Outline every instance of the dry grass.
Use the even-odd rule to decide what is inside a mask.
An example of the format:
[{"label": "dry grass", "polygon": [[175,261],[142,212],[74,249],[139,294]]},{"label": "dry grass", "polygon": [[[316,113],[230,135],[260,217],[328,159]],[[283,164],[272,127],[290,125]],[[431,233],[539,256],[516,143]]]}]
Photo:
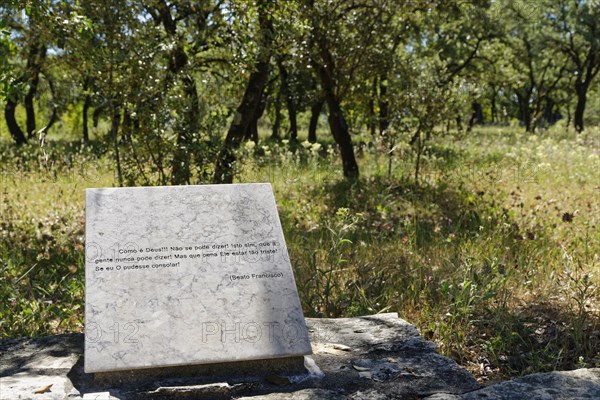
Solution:
[{"label": "dry grass", "polygon": [[[239,182],[269,181],[273,182],[305,315],[331,317],[394,311],[420,327],[423,336],[436,342],[442,351],[470,369],[483,382],[531,372],[600,365],[600,212],[599,129],[591,129],[579,136],[555,130],[531,137],[511,128],[485,128],[459,139],[453,136],[439,137],[425,152],[420,183],[413,182],[414,156],[410,148],[400,147],[395,151],[390,175],[385,144],[367,137],[358,140],[362,179],[352,184],[342,180],[338,157],[327,141],[318,146],[267,143],[243,150]],[[67,143],[52,142],[44,150],[28,147],[18,151],[2,143],[1,244],[0,296],[5,300],[0,307],[0,337],[38,335],[83,330],[83,188],[114,185],[110,154],[100,147],[84,148]]]}]

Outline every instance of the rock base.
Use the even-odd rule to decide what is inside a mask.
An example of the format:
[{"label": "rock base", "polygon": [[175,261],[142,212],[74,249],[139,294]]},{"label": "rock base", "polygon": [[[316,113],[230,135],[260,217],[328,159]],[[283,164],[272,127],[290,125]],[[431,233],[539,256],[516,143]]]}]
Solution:
[{"label": "rock base", "polygon": [[73,334],[48,337],[15,339],[0,341],[0,399],[12,400],[17,399],[193,399],[327,399],[370,400],[387,399],[471,400],[478,399],[600,399],[600,369],[581,370],[561,373],[536,374],[484,388],[463,368],[437,352],[434,344],[424,340],[414,326],[401,319],[395,314],[380,314],[366,317],[338,319],[307,319],[313,352],[311,356],[289,360],[256,365],[251,363],[182,367],[177,371],[153,371],[117,372],[95,378],[83,370],[83,334]]}]

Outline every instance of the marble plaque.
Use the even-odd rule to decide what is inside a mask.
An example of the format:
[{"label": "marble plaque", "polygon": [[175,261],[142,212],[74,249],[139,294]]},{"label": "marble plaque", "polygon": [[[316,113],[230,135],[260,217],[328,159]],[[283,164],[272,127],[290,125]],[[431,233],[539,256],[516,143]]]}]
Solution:
[{"label": "marble plaque", "polygon": [[87,189],[86,194],[86,227],[85,372],[99,372],[183,365],[229,362],[298,356],[312,352],[273,193],[270,184],[220,185]]}]

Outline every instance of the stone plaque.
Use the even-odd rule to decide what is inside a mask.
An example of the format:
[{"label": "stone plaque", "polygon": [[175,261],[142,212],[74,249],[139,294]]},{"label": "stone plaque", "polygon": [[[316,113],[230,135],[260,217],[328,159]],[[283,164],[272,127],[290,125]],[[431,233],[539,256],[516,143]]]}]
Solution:
[{"label": "stone plaque", "polygon": [[85,372],[95,372],[266,359],[306,355],[312,352],[273,193],[270,184],[220,185],[87,189],[86,194],[86,247]]}]

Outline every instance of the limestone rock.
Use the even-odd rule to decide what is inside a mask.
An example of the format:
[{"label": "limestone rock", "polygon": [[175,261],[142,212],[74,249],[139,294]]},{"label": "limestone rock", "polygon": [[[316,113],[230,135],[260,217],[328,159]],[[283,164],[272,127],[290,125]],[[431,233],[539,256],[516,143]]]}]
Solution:
[{"label": "limestone rock", "polygon": [[463,395],[460,399],[469,400],[485,399],[514,400],[526,398],[528,400],[579,400],[588,399],[593,400],[600,399],[600,368],[594,369],[581,369],[573,371],[542,373],[533,374],[497,384]]},{"label": "limestone rock", "polygon": [[[481,388],[470,374],[451,360],[438,354],[433,344],[424,340],[415,328],[392,313],[355,318],[337,319],[307,319],[314,355],[304,358],[304,372],[286,375],[278,373],[275,362],[273,374],[236,374],[237,365],[231,365],[229,370],[207,374],[162,376],[155,372],[138,375],[137,380],[128,381],[129,374],[123,373],[123,379],[112,381],[99,380],[83,372],[83,334],[70,334],[47,337],[15,339],[0,341],[0,399],[88,399],[107,400],[122,399],[218,399],[237,398],[259,400],[283,399],[322,400],[336,399],[349,400],[417,399],[438,400],[470,400],[489,399],[514,400],[526,398],[530,400],[600,399],[600,369],[583,369],[572,371],[534,374]],[[34,394],[50,385],[45,393]]]},{"label": "limestone rock", "polygon": [[[305,370],[300,373],[268,376],[264,374],[248,375],[236,374],[236,365],[232,364],[229,373],[213,374],[191,374],[187,376],[174,375],[169,377],[146,374],[148,378],[129,383],[126,378],[115,381],[96,380],[92,375],[83,372],[83,350],[84,338],[82,334],[71,334],[48,337],[15,339],[0,341],[0,399],[61,399],[104,398],[115,399],[218,398],[295,399],[328,399],[373,400],[396,398],[415,399],[439,393],[462,395],[480,388],[473,377],[464,369],[451,360],[438,354],[434,345],[421,337],[414,326],[390,313],[355,318],[333,319],[306,319],[314,355],[304,357]],[[35,395],[35,391],[52,383],[50,391]],[[123,372],[123,377],[131,376]]]}]

